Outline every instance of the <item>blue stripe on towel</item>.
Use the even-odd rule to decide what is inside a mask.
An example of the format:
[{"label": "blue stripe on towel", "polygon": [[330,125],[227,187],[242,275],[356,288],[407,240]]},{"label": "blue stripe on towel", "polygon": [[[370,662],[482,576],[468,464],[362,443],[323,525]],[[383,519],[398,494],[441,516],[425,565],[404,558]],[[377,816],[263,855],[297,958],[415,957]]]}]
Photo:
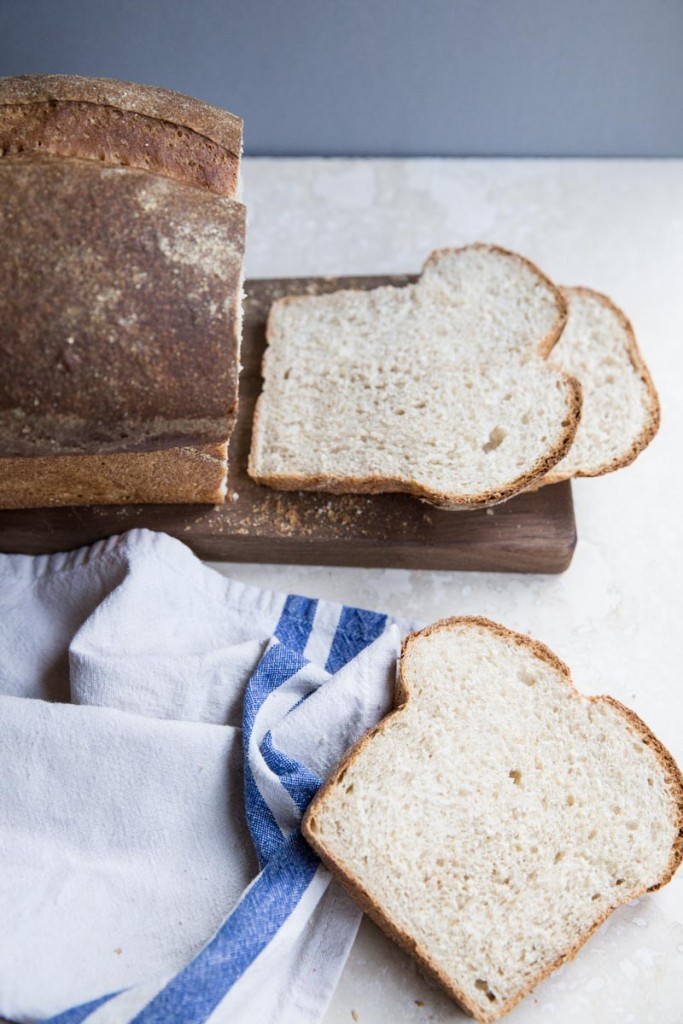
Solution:
[{"label": "blue stripe on towel", "polygon": [[283,753],[274,747],[270,730],[264,737],[260,746],[260,750],[268,767],[278,776],[280,782],[291,796],[300,811],[304,812],[322,784],[322,779],[300,762]]},{"label": "blue stripe on towel", "polygon": [[119,994],[119,992],[114,992],[67,1010],[51,1018],[43,1024],[80,1024],[93,1012],[99,1007]]},{"label": "blue stripe on towel", "polygon": [[297,830],[288,838],[245,894],[217,934],[195,959],[185,968],[132,1020],[130,1024],[203,1024],[238,979],[264,949],[297,906],[320,864]]},{"label": "blue stripe on towel", "polygon": [[364,649],[376,640],[384,632],[388,616],[370,611],[345,606],[342,610],[325,668],[330,673],[334,674],[355,657]]},{"label": "blue stripe on towel", "polygon": [[248,755],[248,745],[257,715],[268,696],[307,664],[304,656],[277,643],[266,652],[249,682],[245,693],[243,714],[245,811],[250,832],[261,868],[265,865],[283,842],[282,833],[269,807],[259,790],[250,767]]},{"label": "blue stripe on towel", "polygon": [[278,624],[275,631],[275,635],[285,646],[303,653],[313,628],[314,619],[318,604],[317,600],[294,595],[289,595],[286,600]]}]

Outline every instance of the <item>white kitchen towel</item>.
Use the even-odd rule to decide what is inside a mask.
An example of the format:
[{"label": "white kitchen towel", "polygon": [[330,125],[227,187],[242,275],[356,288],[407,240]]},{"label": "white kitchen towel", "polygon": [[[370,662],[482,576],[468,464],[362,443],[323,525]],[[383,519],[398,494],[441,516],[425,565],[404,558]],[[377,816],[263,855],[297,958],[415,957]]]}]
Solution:
[{"label": "white kitchen towel", "polygon": [[0,1014],[17,1021],[50,1020],[64,1024],[181,1024],[254,1021],[311,1024],[322,1017],[354,937],[361,916],[302,840],[297,826],[307,803],[336,760],[391,704],[399,639],[398,624],[379,614],[246,586],[204,567],[184,545],[162,534],[135,531],[76,552],[45,557],[0,556],[0,964]]}]

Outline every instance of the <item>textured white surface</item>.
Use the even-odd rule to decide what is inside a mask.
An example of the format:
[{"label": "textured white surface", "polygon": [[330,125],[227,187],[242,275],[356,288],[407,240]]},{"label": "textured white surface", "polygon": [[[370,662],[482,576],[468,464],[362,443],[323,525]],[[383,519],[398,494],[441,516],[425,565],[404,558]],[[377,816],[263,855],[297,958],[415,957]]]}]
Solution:
[{"label": "textured white surface", "polygon": [[[683,287],[683,161],[292,161],[250,160],[244,169],[250,220],[247,259],[248,276],[416,272],[431,249],[481,240],[502,244],[531,258],[559,284],[584,284],[609,294],[630,318],[660,394],[664,419],[659,436],[633,466],[608,477],[573,484],[580,541],[571,568],[560,577],[234,565],[219,566],[235,578],[392,612],[403,617],[430,620],[453,614],[483,614],[544,641],[571,666],[577,686],[587,693],[608,692],[636,710],[683,763],[683,629],[683,547],[679,522],[683,493]],[[506,1019],[514,1024],[683,1024],[683,873],[666,889],[616,913],[575,959],[543,984]],[[421,978],[409,960],[365,922],[326,1020],[326,1024],[363,1024],[464,1021],[464,1014]]]}]

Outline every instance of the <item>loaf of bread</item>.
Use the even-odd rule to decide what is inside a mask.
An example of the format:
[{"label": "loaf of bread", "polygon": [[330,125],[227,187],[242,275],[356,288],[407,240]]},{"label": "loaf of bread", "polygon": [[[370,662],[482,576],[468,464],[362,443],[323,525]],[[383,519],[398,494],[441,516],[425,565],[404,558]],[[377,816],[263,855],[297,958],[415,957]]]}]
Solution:
[{"label": "loaf of bread", "polygon": [[256,481],[276,488],[350,492],[404,491],[446,508],[474,508],[505,500],[545,476],[567,453],[575,435],[580,415],[580,388],[577,381],[545,360],[566,322],[566,301],[555,286],[529,261],[495,246],[476,245],[432,254],[417,284],[364,291],[344,290],[325,295],[284,298],[275,303],[270,314],[263,389],[255,414],[249,472]]},{"label": "loaf of bread", "polygon": [[402,653],[396,710],[364,737],[339,766],[311,803],[302,824],[305,838],[365,911],[480,1022],[492,1022],[507,1012],[544,977],[573,956],[613,909],[668,882],[683,858],[683,777],[669,753],[635,714],[610,697],[583,697],[573,686],[568,668],[545,646],[484,619],[459,618],[442,621],[406,639]]},{"label": "loaf of bread", "polygon": [[225,452],[237,409],[245,210],[238,198],[242,121],[227,112],[165,90],[108,80],[53,76],[30,76],[0,80],[0,412],[1,504],[5,507],[75,503],[147,501],[220,501],[225,493]]}]

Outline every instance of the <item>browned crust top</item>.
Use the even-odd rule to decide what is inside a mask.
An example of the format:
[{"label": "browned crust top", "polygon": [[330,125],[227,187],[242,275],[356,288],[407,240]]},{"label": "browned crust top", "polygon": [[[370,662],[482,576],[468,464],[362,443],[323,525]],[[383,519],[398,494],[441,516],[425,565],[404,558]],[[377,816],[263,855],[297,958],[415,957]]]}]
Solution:
[{"label": "browned crust top", "polygon": [[591,297],[613,312],[618,319],[626,335],[627,353],[634,371],[638,376],[645,390],[648,413],[647,419],[642,429],[623,453],[596,469],[556,472],[551,472],[540,482],[544,485],[557,483],[575,477],[597,477],[630,465],[651,442],[658,432],[661,421],[661,408],[658,394],[648,368],[641,354],[631,322],[620,308],[607,296],[590,288],[581,286],[569,287],[562,286],[561,292],[566,295],[576,294]]},{"label": "browned crust top", "polygon": [[242,121],[233,115],[191,98],[162,89],[106,79],[81,78],[69,76],[23,76],[16,78],[0,79],[0,157],[28,160],[45,155],[94,160],[105,166],[135,167],[234,198],[238,192],[242,131]]},{"label": "browned crust top", "polygon": [[[574,958],[583,945],[615,909],[648,891],[654,891],[669,881],[683,860],[683,776],[671,754],[635,713],[609,696],[583,696],[575,687],[568,667],[544,644],[481,616],[463,616],[443,619],[409,636],[403,641],[396,692],[396,709],[365,734],[345,755],[311,802],[302,820],[302,834],[323,862],[362,909],[385,933],[419,963],[423,970],[433,978],[469,1013],[482,1024],[491,1024],[507,1013],[545,978],[565,962]],[[677,811],[676,834],[668,864],[660,880],[648,889],[644,887],[629,891],[605,910],[568,950],[543,967],[525,987],[504,1003],[487,1012],[468,998],[432,961],[428,952],[389,918],[357,878],[346,870],[327,850],[315,827],[315,815],[328,793],[342,780],[348,768],[377,734],[385,732],[396,718],[404,712],[410,699],[410,688],[404,673],[404,657],[409,647],[414,641],[435,631],[455,626],[468,626],[486,629],[517,645],[526,647],[557,671],[577,699],[586,699],[592,703],[606,703],[619,710],[653,750],[661,764],[667,781],[674,793]]]},{"label": "browned crust top", "polygon": [[0,104],[29,104],[66,101],[81,102],[113,107],[124,112],[132,112],[185,127],[206,137],[237,156],[241,153],[243,122],[239,117],[222,109],[183,94],[164,88],[133,83],[121,80],[65,75],[27,75],[0,78]]}]

